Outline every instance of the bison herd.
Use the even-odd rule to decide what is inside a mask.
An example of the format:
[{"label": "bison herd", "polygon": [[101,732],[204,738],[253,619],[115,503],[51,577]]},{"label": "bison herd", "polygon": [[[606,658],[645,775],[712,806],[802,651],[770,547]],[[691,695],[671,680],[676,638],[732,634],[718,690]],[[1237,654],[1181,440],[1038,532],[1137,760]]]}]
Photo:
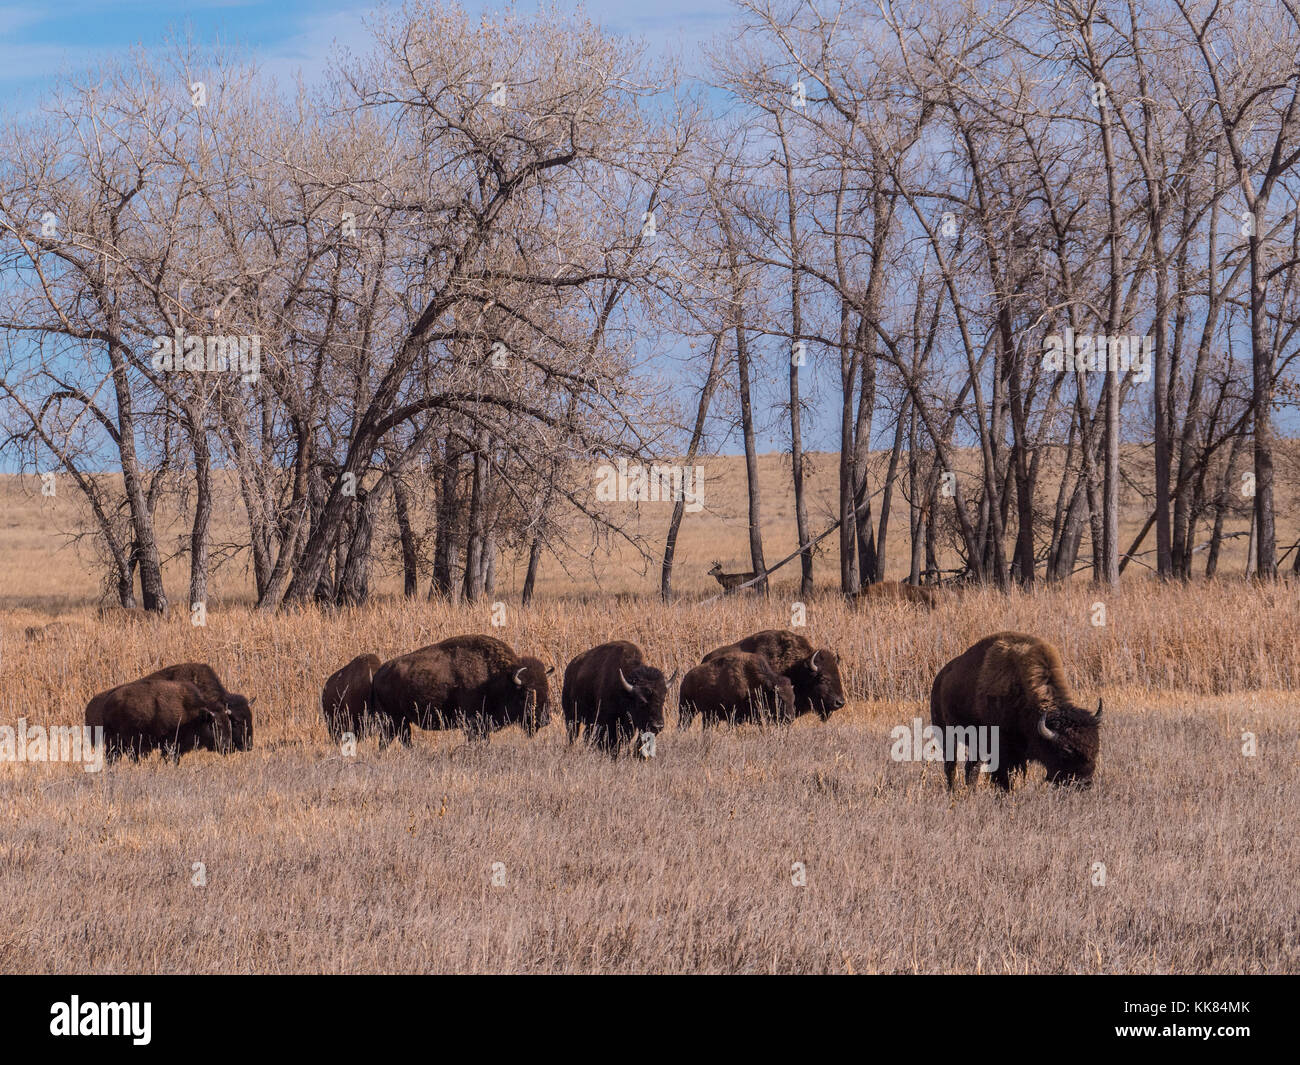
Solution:
[{"label": "bison herd", "polygon": [[[531,737],[551,721],[550,668],[491,636],[456,636],[384,662],[372,653],[358,656],[327,678],[320,702],[328,733],[335,742],[374,735],[382,748],[394,741],[410,746],[412,725],[427,730],[460,729],[472,740],[485,740],[492,732],[517,724]],[[1038,761],[1054,784],[1089,783],[1097,765],[1101,704],[1095,713],[1079,708],[1066,684],[1060,657],[1053,645],[1030,635],[1006,632],[984,638],[939,670],[931,692],[931,725],[945,729],[996,728],[1000,746],[993,782],[1008,791],[1010,774]],[[784,724],[811,712],[824,722],[847,702],[836,653],[788,630],[766,630],[711,651],[681,678],[678,699],[679,729],[700,717],[704,728],[746,722]],[[177,761],[185,751],[202,748],[223,753],[252,748],[252,699],[227,691],[212,667],[184,662],[97,694],[86,707],[85,724],[102,726],[108,760],[160,750]],[[675,677],[648,663],[636,643],[613,640],[577,654],[565,669],[559,702],[570,744],[580,737],[615,757],[634,743],[637,754],[648,755],[665,724],[664,706]],[[944,772],[950,789],[954,786],[955,758],[946,747]],[[968,785],[977,766],[967,749],[965,775]]]}]

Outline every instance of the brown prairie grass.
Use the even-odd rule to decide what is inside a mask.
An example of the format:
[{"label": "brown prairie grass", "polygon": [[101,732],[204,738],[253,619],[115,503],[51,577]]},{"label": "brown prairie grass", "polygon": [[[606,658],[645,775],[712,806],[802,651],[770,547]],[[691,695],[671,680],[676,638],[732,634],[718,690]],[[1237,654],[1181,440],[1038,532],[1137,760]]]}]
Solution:
[{"label": "brown prairie grass", "polygon": [[[354,611],[263,616],[246,610],[214,611],[202,630],[182,619],[131,624],[66,614],[72,632],[30,642],[23,630],[45,619],[21,610],[0,617],[0,724],[76,722],[92,693],[174,661],[209,660],[233,689],[258,696],[256,750],[243,756],[188,755],[178,767],[155,759],[90,775],[72,766],[0,766],[0,972],[704,971],[785,972],[1277,972],[1300,963],[1300,848],[1289,811],[1300,784],[1294,692],[1300,688],[1300,612],[1294,587],[1263,591],[1237,582],[1174,588],[1133,581],[1114,594],[1078,587],[1030,595],[977,592],[943,602],[933,613],[898,603],[853,611],[835,597],[809,603],[807,635],[840,651],[851,702],[828,726],[807,719],[786,730],[676,731],[673,710],[656,759],[645,764],[566,747],[558,721],[530,742],[512,729],[473,749],[458,734],[419,734],[414,749],[379,752],[369,740],[349,759],[330,745],[319,717],[319,689],[329,672],[365,649],[386,658],[458,632],[489,631],[559,667],[581,649],[616,636],[636,640],[667,672],[748,631],[790,624],[791,603],[750,597],[709,604],[557,600],[509,613],[503,629],[489,627],[489,607],[387,602]],[[890,729],[926,717],[934,669],[980,636],[1005,627],[1035,632],[1057,643],[1082,699],[1106,696],[1102,768],[1091,792],[1054,791],[1035,772],[1006,800],[984,784],[950,800],[938,765],[891,761]],[[1092,625],[1095,602],[1107,606],[1106,625]],[[204,863],[206,887],[192,886],[195,863]],[[1254,734],[1258,754],[1243,755],[1244,732]]]}]

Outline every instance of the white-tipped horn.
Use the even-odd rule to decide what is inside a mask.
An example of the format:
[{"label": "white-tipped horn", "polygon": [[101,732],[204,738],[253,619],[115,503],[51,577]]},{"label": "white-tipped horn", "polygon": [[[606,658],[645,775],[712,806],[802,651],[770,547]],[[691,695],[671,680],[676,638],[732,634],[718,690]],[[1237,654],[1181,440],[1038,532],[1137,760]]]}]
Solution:
[{"label": "white-tipped horn", "polygon": [[516,686],[523,687],[523,675],[525,672],[527,667],[521,667],[514,673],[514,682]]},{"label": "white-tipped horn", "polygon": [[625,690],[632,693],[635,689],[633,685],[627,680],[620,667],[619,672],[620,681]]},{"label": "white-tipped horn", "polygon": [[677,679],[681,671],[679,666],[673,672],[666,682],[666,687],[671,687],[672,685]]},{"label": "white-tipped horn", "polygon": [[1045,712],[1040,715],[1038,725],[1038,733],[1045,739],[1049,741],[1053,741],[1057,738],[1057,734],[1049,728],[1046,722],[1047,716]]},{"label": "white-tipped horn", "polygon": [[817,658],[820,653],[820,650],[814,652],[810,659],[810,668],[813,673],[819,672],[817,665]]}]

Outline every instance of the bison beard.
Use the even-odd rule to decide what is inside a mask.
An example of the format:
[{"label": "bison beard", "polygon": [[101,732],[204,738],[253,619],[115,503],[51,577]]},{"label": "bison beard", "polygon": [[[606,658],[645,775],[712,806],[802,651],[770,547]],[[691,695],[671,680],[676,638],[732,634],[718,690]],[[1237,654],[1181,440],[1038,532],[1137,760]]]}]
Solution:
[{"label": "bison beard", "polygon": [[[984,638],[939,670],[931,692],[931,722],[942,729],[973,726],[998,729],[999,763],[991,778],[1004,792],[1011,789],[1011,773],[1023,771],[1031,760],[1045,766],[1050,783],[1089,785],[1095,772],[1099,749],[1100,700],[1095,715],[1077,705],[1066,683],[1059,653],[1050,643],[1026,634],[1003,632]],[[945,778],[952,790],[957,759],[948,760],[945,753]],[[965,779],[969,786],[979,765],[966,754]]]},{"label": "bison beard", "polygon": [[587,650],[574,658],[566,669],[562,691],[562,706],[569,742],[573,743],[584,728],[589,740],[615,757],[636,734],[658,734],[664,727],[663,706],[672,677],[666,682],[660,669],[645,664],[640,648],[628,641],[613,641]]},{"label": "bison beard", "polygon": [[469,740],[486,739],[492,731],[519,723],[530,736],[550,722],[548,670],[537,658],[519,657],[506,643],[488,636],[459,636],[420,649],[386,663],[375,672],[371,689],[375,712],[386,720],[379,744],[384,748],[394,736],[404,745],[411,745],[411,724],[430,730],[463,728]]},{"label": "bison beard", "polygon": [[823,721],[846,704],[835,652],[825,648],[815,649],[804,636],[785,630],[763,630],[734,643],[714,650],[704,657],[703,662],[707,663],[725,655],[741,652],[763,655],[775,670],[790,679],[794,694],[794,714],[799,715],[815,711]]}]

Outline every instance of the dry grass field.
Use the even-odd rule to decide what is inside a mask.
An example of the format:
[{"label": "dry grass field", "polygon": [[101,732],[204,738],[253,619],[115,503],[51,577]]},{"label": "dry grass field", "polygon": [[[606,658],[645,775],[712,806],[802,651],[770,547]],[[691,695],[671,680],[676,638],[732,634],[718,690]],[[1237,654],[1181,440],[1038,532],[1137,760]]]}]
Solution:
[{"label": "dry grass field", "polygon": [[[207,659],[235,690],[258,696],[256,749],[222,758],[207,752],[87,773],[75,766],[0,765],[0,972],[684,972],[1280,972],[1300,968],[1300,849],[1291,808],[1300,789],[1300,742],[1294,692],[1300,689],[1300,603],[1292,586],[1262,593],[1239,582],[1162,589],[1134,580],[1113,596],[1081,586],[1029,596],[978,592],[945,601],[932,615],[899,603],[856,615],[835,596],[810,603],[807,635],[840,650],[851,703],[827,724],[805,719],[788,730],[675,731],[675,697],[655,760],[644,763],[567,747],[558,721],[529,741],[516,728],[497,734],[488,747],[468,747],[459,734],[418,733],[414,749],[381,751],[365,740],[353,759],[331,746],[319,718],[319,686],[331,671],[362,649],[387,657],[455,633],[489,631],[561,668],[573,653],[616,634],[638,641],[665,670],[690,665],[712,646],[750,630],[789,624],[789,605],[778,597],[668,606],[636,599],[546,600],[490,629],[488,608],[385,601],[355,612],[261,616],[241,607],[214,611],[205,630],[183,620],[106,625],[83,608],[60,638],[29,643],[22,630],[41,617],[28,607],[2,614],[0,722],[76,722],[92,693],[172,661]],[[890,729],[924,716],[934,669],[982,635],[1003,627],[1034,631],[1059,644],[1078,692],[1107,699],[1100,773],[1090,792],[1054,790],[1035,771],[1006,799],[985,783],[949,799],[939,764],[891,761]],[[1107,602],[1107,625],[1092,626],[1092,604]],[[1254,734],[1257,754],[1243,755],[1243,733]]]}]

